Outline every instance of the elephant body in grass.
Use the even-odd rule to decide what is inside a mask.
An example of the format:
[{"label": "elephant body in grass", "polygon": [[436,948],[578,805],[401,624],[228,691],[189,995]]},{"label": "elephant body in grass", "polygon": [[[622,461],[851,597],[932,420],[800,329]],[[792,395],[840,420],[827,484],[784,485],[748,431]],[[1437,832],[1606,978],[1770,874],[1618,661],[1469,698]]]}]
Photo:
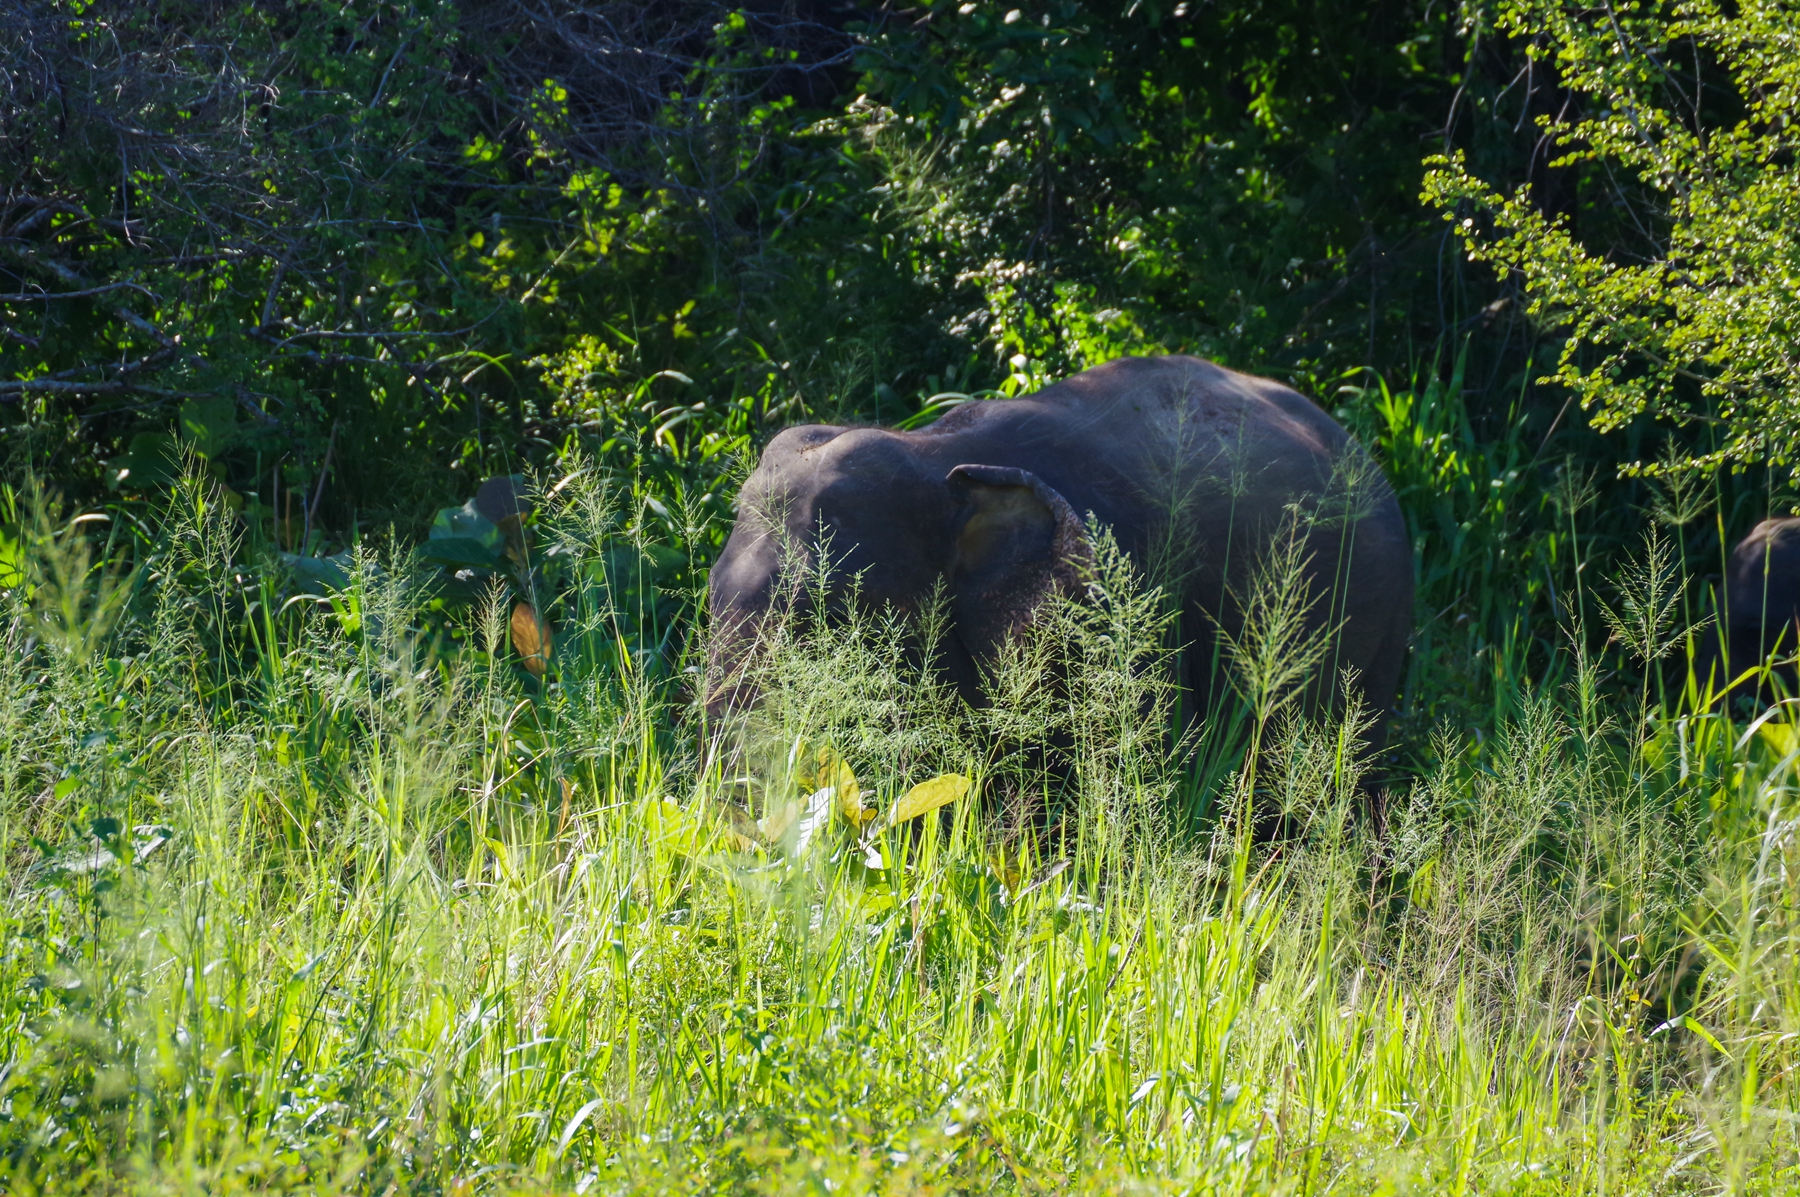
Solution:
[{"label": "elephant body in grass", "polygon": [[1727,562],[1718,630],[1702,630],[1695,664],[1697,680],[1703,689],[1710,683],[1715,693],[1754,694],[1765,700],[1776,698],[1776,687],[1751,678],[1734,687],[1730,684],[1774,656],[1772,675],[1789,695],[1796,693],[1796,672],[1793,661],[1800,648],[1800,517],[1765,519],[1737,544]]},{"label": "elephant body in grass", "polygon": [[1336,695],[1342,670],[1352,670],[1367,702],[1381,715],[1393,704],[1411,628],[1414,571],[1408,537],[1396,499],[1370,458],[1328,414],[1290,388],[1191,357],[1124,358],[1083,372],[1024,398],[966,402],[921,431],[816,425],[788,427],[771,441],[740,495],[736,525],[708,583],[713,631],[706,705],[715,716],[754,704],[754,685],[745,679],[762,622],[780,603],[797,601],[783,570],[828,559],[826,602],[916,614],[940,592],[947,598],[948,628],[938,651],[941,667],[969,701],[982,703],[983,664],[1056,591],[1079,594],[1091,552],[1089,521],[1108,528],[1141,574],[1178,601],[1184,707],[1202,714],[1222,692],[1220,630],[1238,637],[1254,566],[1278,536],[1304,538],[1308,636],[1331,638],[1308,689],[1312,708]]}]

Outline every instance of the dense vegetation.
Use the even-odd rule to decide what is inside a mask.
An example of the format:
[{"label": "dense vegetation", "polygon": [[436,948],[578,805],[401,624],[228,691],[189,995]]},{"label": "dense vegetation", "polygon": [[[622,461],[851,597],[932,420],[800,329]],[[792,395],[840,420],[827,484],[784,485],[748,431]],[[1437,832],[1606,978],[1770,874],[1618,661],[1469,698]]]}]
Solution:
[{"label": "dense vegetation", "polygon": [[[499,0],[23,1],[0,7],[0,624],[0,1186],[9,1191],[789,1191],[1785,1191],[1800,1160],[1794,1048],[1796,719],[1713,702],[1684,668],[1702,648],[1722,553],[1754,521],[1791,503],[1792,14],[1781,6],[1344,3],[765,5]],[[1010,701],[974,712],[904,665],[887,624],[792,628],[770,660],[745,781],[691,703],[705,630],[697,596],[730,520],[733,485],[774,430],[810,418],[924,425],[954,404],[1019,393],[1120,353],[1188,351],[1286,379],[1334,410],[1384,462],[1419,549],[1419,624],[1389,753],[1360,759],[1361,722],[1300,724],[1241,658],[1242,707],[1175,752],[1158,719],[1168,644],[1157,599],[1115,559],[1100,602],[1062,607],[998,682]],[[1241,651],[1268,663],[1305,650],[1275,634]]]}]

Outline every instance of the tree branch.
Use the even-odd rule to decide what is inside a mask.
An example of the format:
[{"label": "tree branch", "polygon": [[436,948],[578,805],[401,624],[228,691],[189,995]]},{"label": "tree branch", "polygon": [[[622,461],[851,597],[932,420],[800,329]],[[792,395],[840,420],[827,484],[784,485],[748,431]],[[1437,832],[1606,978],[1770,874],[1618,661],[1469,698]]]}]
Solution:
[{"label": "tree branch", "polygon": [[0,381],[0,397],[29,393],[74,396],[98,396],[116,394],[143,394],[166,398],[204,398],[207,393],[168,390],[150,387],[121,380],[91,381],[72,381],[48,379],[27,379],[23,380]]},{"label": "tree branch", "polygon": [[139,284],[131,282],[117,282],[72,292],[24,292],[5,294],[0,294],[0,302],[33,302],[85,298],[121,290],[132,290],[151,298],[155,298],[152,292]]}]

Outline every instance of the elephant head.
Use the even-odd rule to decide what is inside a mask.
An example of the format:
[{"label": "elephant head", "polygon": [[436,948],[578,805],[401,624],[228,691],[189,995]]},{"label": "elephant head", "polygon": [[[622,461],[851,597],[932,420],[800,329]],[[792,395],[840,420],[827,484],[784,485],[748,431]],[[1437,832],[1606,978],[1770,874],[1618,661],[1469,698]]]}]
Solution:
[{"label": "elephant head", "polygon": [[[940,592],[948,599],[949,628],[941,652],[950,679],[971,700],[978,696],[980,667],[1010,635],[1029,623],[1047,596],[1078,589],[1092,555],[1082,520],[1064,497],[1029,470],[974,462],[945,463],[930,439],[879,430],[809,426],[786,430],[771,443],[742,493],[737,524],[709,580],[709,605],[714,622],[707,709],[714,715],[740,708],[756,697],[743,678],[763,622],[778,610],[807,610],[818,593],[840,615],[851,606],[916,615]],[[803,580],[823,572],[817,588]]]}]

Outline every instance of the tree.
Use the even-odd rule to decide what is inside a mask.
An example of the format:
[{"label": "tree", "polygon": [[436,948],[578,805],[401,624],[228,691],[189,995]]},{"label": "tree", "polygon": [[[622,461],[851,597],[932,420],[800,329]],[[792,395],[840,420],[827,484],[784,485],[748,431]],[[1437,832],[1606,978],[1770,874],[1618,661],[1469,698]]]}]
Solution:
[{"label": "tree", "polygon": [[1677,429],[1684,447],[1665,463],[1634,462],[1633,472],[1767,463],[1800,472],[1800,170],[1800,12],[1779,0],[1675,0],[1593,7],[1559,0],[1504,0],[1497,17],[1502,30],[1526,41],[1531,59],[1554,71],[1584,106],[1537,122],[1561,156],[1551,165],[1580,173],[1585,187],[1603,192],[1620,219],[1607,236],[1591,232],[1565,214],[1549,215],[1529,185],[1503,193],[1474,175],[1460,153],[1432,159],[1423,195],[1442,209],[1470,255],[1522,280],[1533,317],[1564,338],[1552,381],[1568,388],[1604,431],[1647,416]]},{"label": "tree", "polygon": [[[171,479],[180,443],[197,452],[282,547],[303,545],[328,507],[334,528],[413,521],[487,472],[511,472],[524,444],[558,447],[555,375],[570,344],[611,327],[624,329],[605,353],[589,345],[584,380],[627,345],[644,347],[619,393],[680,364],[664,348],[684,339],[705,263],[694,234],[765,171],[771,103],[849,65],[851,40],[826,2],[744,16],[713,0],[647,4],[569,0],[299,0],[284,2],[30,0],[0,7],[0,431],[12,473],[31,469],[84,502],[113,491],[149,495]],[[666,428],[654,405],[641,421]]]},{"label": "tree", "polygon": [[863,54],[883,145],[894,158],[894,202],[924,207],[914,245],[922,272],[935,272],[945,321],[1001,360],[1022,359],[1026,386],[1089,363],[1084,342],[1101,356],[1158,347],[1193,352],[1255,369],[1326,375],[1373,362],[1405,370],[1414,344],[1433,339],[1437,319],[1433,224],[1417,205],[1420,140],[1440,127],[1464,67],[1464,41],[1449,9],[1405,0],[1360,4],[1287,0],[1221,5],[1153,0],[1129,6],[1053,0],[1019,5],[925,0],[909,9],[915,26],[894,22]]}]

